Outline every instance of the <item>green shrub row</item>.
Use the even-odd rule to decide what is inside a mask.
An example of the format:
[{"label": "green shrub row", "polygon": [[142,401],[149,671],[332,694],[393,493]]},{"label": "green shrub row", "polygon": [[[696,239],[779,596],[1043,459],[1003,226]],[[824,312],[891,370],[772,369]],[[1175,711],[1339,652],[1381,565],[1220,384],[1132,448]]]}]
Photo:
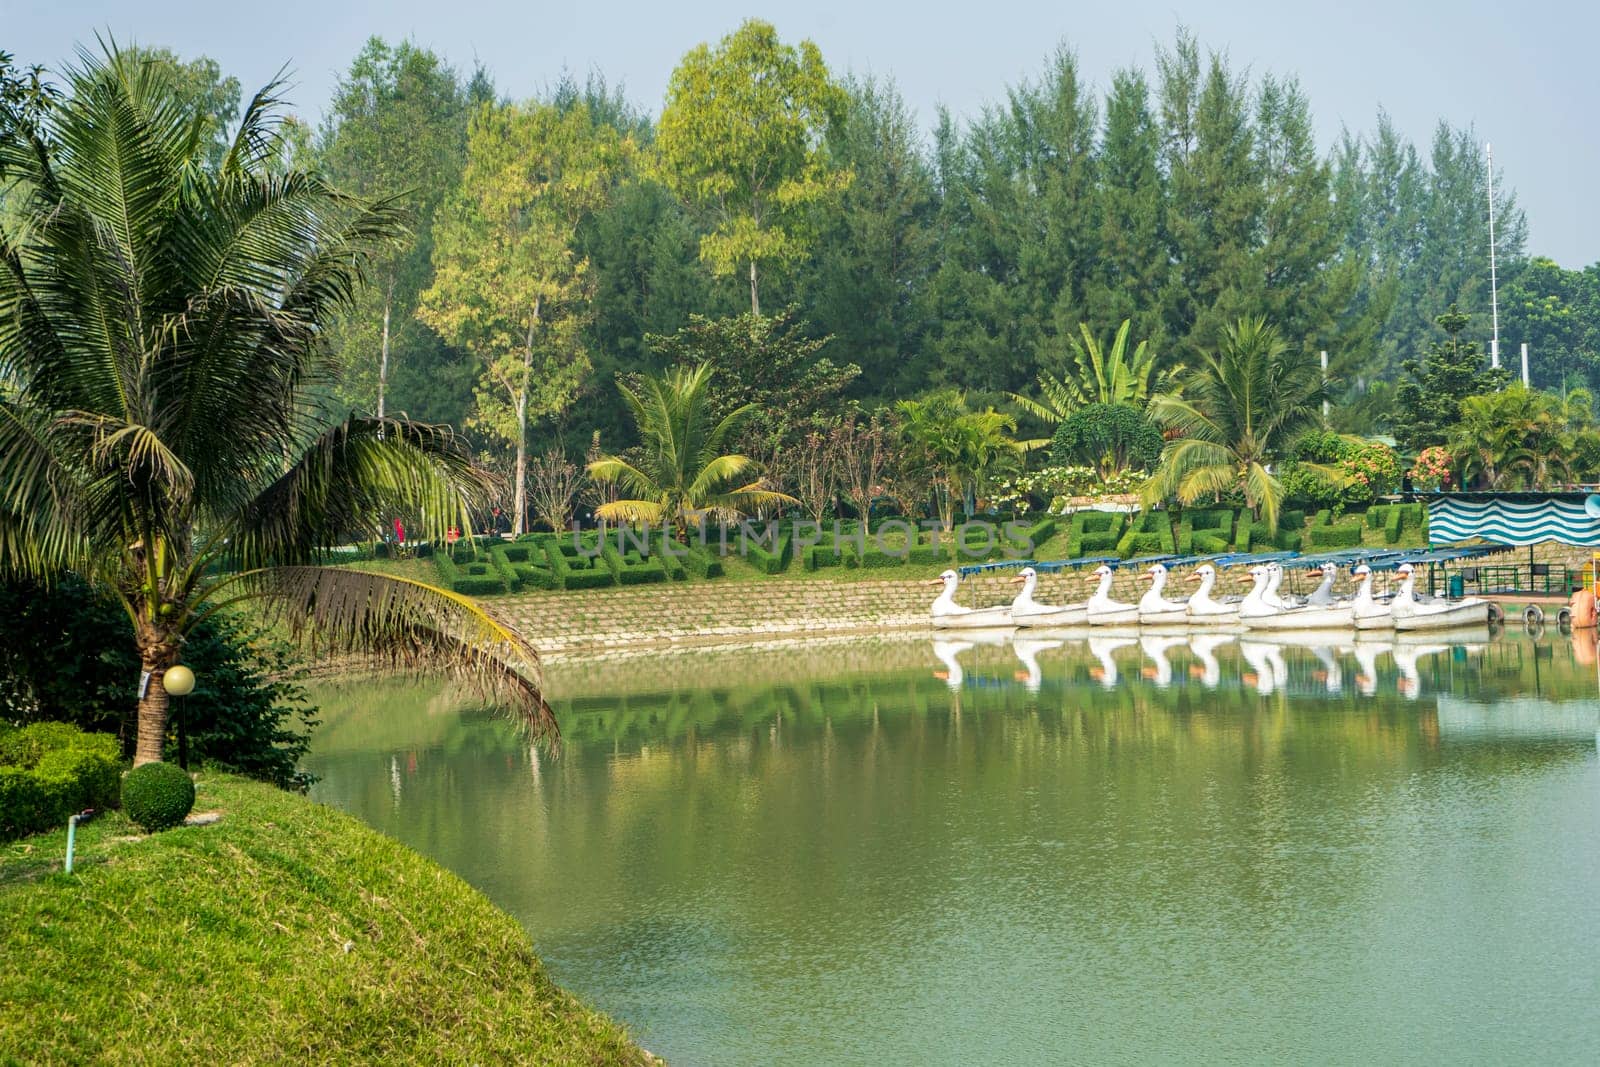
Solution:
[{"label": "green shrub row", "polygon": [[64,723],[38,723],[0,735],[0,840],[8,840],[65,825],[71,815],[89,808],[115,807],[120,791],[120,755],[116,738],[108,734],[90,734]]},{"label": "green shrub row", "polygon": [[1318,549],[1332,549],[1356,547],[1362,545],[1362,525],[1358,522],[1335,524],[1315,524],[1308,531],[1310,545]]}]

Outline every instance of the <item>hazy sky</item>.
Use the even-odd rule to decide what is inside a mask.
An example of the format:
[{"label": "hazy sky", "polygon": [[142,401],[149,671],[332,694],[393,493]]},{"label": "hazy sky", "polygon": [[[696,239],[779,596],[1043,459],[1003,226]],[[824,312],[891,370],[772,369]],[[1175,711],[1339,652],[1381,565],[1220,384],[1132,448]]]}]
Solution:
[{"label": "hazy sky", "polygon": [[795,4],[615,0],[551,3],[540,0],[467,0],[371,3],[287,0],[263,6],[175,0],[0,0],[0,47],[27,63],[57,64],[98,30],[187,54],[211,54],[250,91],[288,62],[298,84],[291,97],[306,117],[319,116],[335,79],[369,35],[412,37],[464,68],[481,59],[504,94],[530,96],[567,70],[599,69],[653,111],[658,111],[668,75],[682,53],[699,41],[719,38],[752,14],[774,21],[785,40],[814,39],[833,69],[892,75],[926,128],[941,104],[964,116],[999,98],[1007,85],[1038,72],[1057,41],[1077,49],[1085,75],[1103,89],[1116,68],[1134,63],[1149,68],[1155,42],[1168,42],[1180,22],[1192,28],[1205,46],[1228,51],[1237,65],[1298,76],[1310,98],[1324,148],[1332,143],[1342,125],[1368,130],[1380,105],[1424,149],[1438,118],[1474,125],[1530,217],[1530,250],[1573,268],[1600,261],[1600,216],[1590,191],[1600,168],[1600,79],[1592,56],[1600,35],[1600,3],[1489,3],[1478,0],[1424,4],[1359,0],[1314,4],[1238,0],[1213,4],[1057,2],[868,4],[818,0]]}]

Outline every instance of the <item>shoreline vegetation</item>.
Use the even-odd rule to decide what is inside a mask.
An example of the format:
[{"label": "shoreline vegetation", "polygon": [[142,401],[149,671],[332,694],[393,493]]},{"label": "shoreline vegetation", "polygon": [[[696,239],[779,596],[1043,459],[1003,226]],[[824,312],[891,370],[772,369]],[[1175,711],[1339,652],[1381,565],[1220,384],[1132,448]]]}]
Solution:
[{"label": "shoreline vegetation", "polygon": [[558,1064],[646,1064],[659,1061],[632,1043],[624,1028],[552,983],[519,924],[460,878],[352,817],[269,785],[227,775],[202,774],[195,812],[220,811],[219,822],[142,836],[120,812],[108,812],[78,831],[74,874],[61,874],[65,829],[0,847],[0,929],[6,931],[0,961],[0,1058],[4,1063],[155,1062],[533,1062]]}]

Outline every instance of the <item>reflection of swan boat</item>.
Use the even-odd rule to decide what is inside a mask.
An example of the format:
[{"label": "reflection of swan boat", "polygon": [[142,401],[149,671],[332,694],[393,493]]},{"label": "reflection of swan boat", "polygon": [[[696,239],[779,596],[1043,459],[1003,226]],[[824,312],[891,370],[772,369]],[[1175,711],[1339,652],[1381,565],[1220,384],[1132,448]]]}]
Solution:
[{"label": "reflection of swan boat", "polygon": [[1022,681],[1029,693],[1038,693],[1042,684],[1042,672],[1037,657],[1041,652],[1060,647],[1065,643],[1060,640],[1046,640],[1017,636],[1011,642],[1012,649],[1023,667],[1023,671],[1017,673],[1018,680]]},{"label": "reflection of swan boat", "polygon": [[1089,652],[1099,661],[1099,668],[1091,669],[1091,673],[1105,688],[1115,688],[1119,681],[1119,670],[1111,653],[1133,645],[1137,642],[1134,637],[1097,635],[1089,637],[1088,644]]},{"label": "reflection of swan boat", "polygon": [[1425,656],[1448,650],[1451,646],[1444,644],[1427,644],[1399,642],[1392,648],[1392,656],[1400,675],[1397,681],[1397,690],[1409,699],[1414,700],[1420,695],[1420,676],[1418,668],[1418,660]]},{"label": "reflection of swan boat", "polygon": [[1240,604],[1243,598],[1236,597],[1215,598],[1211,596],[1217,577],[1216,569],[1209,563],[1203,563],[1192,572],[1188,580],[1200,582],[1199,587],[1185,605],[1187,617],[1191,623],[1212,625],[1237,623]]},{"label": "reflection of swan boat", "polygon": [[1173,671],[1168,654],[1171,649],[1188,645],[1188,640],[1185,636],[1148,634],[1141,637],[1139,642],[1143,652],[1150,660],[1152,665],[1141,672],[1159,688],[1165,688],[1171,685],[1173,678]]},{"label": "reflection of swan boat", "polygon": [[947,570],[931,583],[942,585],[942,590],[930,609],[932,625],[936,628],[979,628],[1010,627],[1012,623],[1009,606],[977,609],[955,604],[955,596],[960,577],[955,570]]},{"label": "reflection of swan boat", "polygon": [[1330,694],[1339,694],[1342,690],[1342,669],[1337,656],[1333,649],[1325,645],[1319,645],[1312,649],[1313,653],[1322,665],[1321,675],[1325,685],[1326,691]]},{"label": "reflection of swan boat", "polygon": [[1022,583],[1023,587],[1009,607],[1010,622],[1020,627],[1038,627],[1080,624],[1086,621],[1087,613],[1085,604],[1057,606],[1040,603],[1033,598],[1037,583],[1037,573],[1033,567],[1026,567],[1011,581]]},{"label": "reflection of swan boat", "polygon": [[1239,646],[1242,655],[1255,677],[1254,685],[1262,696],[1270,695],[1287,680],[1287,668],[1279,648],[1269,643],[1252,640],[1241,640]]},{"label": "reflection of swan boat", "polygon": [[1353,624],[1352,607],[1347,604],[1314,605],[1299,603],[1299,598],[1288,598],[1278,595],[1278,586],[1282,579],[1282,567],[1275,563],[1263,568],[1252,568],[1251,573],[1256,582],[1240,607],[1239,616],[1241,622],[1250,630],[1349,630]]},{"label": "reflection of swan boat", "polygon": [[935,673],[935,677],[941,677],[952,691],[959,690],[964,682],[964,672],[958,658],[961,653],[974,647],[973,642],[961,641],[935,640],[932,644],[932,651],[944,666],[944,671]]},{"label": "reflection of swan boat", "polygon": [[1377,688],[1377,673],[1376,662],[1379,655],[1386,651],[1391,651],[1393,646],[1387,643],[1378,643],[1358,640],[1352,648],[1352,653],[1357,663],[1358,672],[1355,678],[1357,692],[1365,697],[1375,695]]},{"label": "reflection of swan boat", "polygon": [[934,654],[944,666],[945,670],[935,675],[944,679],[952,690],[960,689],[966,677],[957,657],[980,645],[993,647],[1004,644],[1012,631],[1009,627],[1003,628],[992,627],[984,628],[973,627],[962,630],[959,639],[936,639],[931,643]]},{"label": "reflection of swan boat", "polygon": [[1219,661],[1215,654],[1215,649],[1236,639],[1230,634],[1207,633],[1192,636],[1189,640],[1190,649],[1200,662],[1191,668],[1191,672],[1206,689],[1215,689],[1220,683],[1221,673]]},{"label": "reflection of swan boat", "polygon": [[1151,582],[1151,587],[1141,598],[1138,605],[1138,618],[1140,623],[1146,625],[1181,624],[1187,621],[1187,603],[1183,601],[1171,601],[1164,598],[1164,591],[1168,576],[1168,570],[1164,564],[1156,563],[1151,566],[1142,578]]},{"label": "reflection of swan boat", "polygon": [[1487,626],[1490,616],[1490,602],[1476,597],[1453,601],[1443,599],[1418,597],[1415,591],[1415,576],[1411,564],[1402,564],[1398,569],[1402,582],[1391,607],[1395,628],[1401,631],[1457,629],[1472,626]]},{"label": "reflection of swan boat", "polygon": [[1102,563],[1092,574],[1100,580],[1097,589],[1086,603],[1087,622],[1092,626],[1137,624],[1139,620],[1139,606],[1113,600],[1110,594],[1115,572]]}]

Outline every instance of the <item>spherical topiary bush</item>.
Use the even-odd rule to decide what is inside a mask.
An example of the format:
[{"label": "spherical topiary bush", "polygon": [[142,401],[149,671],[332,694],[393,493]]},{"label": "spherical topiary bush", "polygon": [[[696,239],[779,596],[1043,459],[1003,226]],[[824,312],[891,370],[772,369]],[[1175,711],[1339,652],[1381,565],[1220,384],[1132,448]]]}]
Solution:
[{"label": "spherical topiary bush", "polygon": [[194,785],[188,774],[176,766],[160,762],[152,762],[133,769],[123,779],[121,795],[123,809],[126,815],[147,832],[157,832],[180,824],[192,809],[195,798]]}]

